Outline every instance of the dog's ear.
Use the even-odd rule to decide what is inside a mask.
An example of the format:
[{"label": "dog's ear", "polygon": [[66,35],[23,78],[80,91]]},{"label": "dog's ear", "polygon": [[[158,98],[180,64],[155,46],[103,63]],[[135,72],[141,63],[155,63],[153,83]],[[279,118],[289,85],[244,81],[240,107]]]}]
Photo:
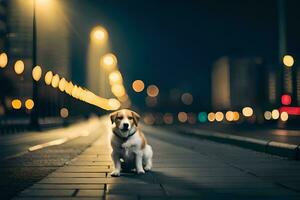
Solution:
[{"label": "dog's ear", "polygon": [[131,112],[132,114],[133,120],[135,125],[137,126],[140,119],[140,115],[133,111]]},{"label": "dog's ear", "polygon": [[110,114],[110,118],[112,125],[114,123],[118,114],[118,111],[116,111]]}]

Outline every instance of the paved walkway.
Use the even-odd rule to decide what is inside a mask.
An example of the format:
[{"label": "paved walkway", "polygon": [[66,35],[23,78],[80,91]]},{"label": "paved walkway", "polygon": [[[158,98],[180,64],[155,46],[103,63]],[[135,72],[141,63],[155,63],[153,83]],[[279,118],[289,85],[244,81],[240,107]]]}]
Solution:
[{"label": "paved walkway", "polygon": [[37,199],[106,199],[110,200],[115,199],[119,200],[128,199],[142,200],[159,199],[262,199],[291,199],[300,199],[299,187],[300,179],[300,166],[298,161],[291,161],[261,153],[226,145],[205,141],[186,138],[167,132],[145,127],[147,137],[154,150],[154,170],[144,175],[124,174],[119,178],[110,177],[109,173],[112,171],[112,163],[110,157],[110,149],[107,135],[109,129],[104,126],[101,136],[93,144],[77,157],[48,176],[22,192],[15,198],[20,200]]}]

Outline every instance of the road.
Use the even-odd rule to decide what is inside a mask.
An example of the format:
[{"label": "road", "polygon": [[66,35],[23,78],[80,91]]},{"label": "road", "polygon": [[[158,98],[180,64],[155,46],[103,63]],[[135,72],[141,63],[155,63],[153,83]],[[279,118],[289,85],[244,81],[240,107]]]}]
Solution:
[{"label": "road", "polygon": [[[154,166],[153,171],[145,175],[125,174],[118,178],[110,177],[109,173],[112,169],[112,163],[110,159],[110,150],[108,138],[109,123],[105,118],[101,121],[88,137],[79,137],[60,145],[46,148],[22,155],[16,158],[5,161],[6,166],[14,166],[12,170],[23,167],[29,157],[31,161],[30,168],[37,170],[28,174],[24,173],[24,177],[34,176],[42,168],[49,168],[34,179],[30,179],[30,184],[24,184],[17,190],[11,190],[17,193],[16,199],[30,199],[34,198],[43,199],[97,199],[101,198],[108,199],[217,199],[300,199],[300,165],[299,161],[290,160],[234,146],[196,139],[176,134],[174,132],[154,127],[144,126],[143,129],[149,142],[154,148]],[[47,160],[54,157],[57,159],[64,158],[61,162],[54,162]],[[9,185],[10,181],[4,181],[7,183],[1,183],[2,187]],[[36,159],[41,162],[37,165],[32,165]],[[3,177],[5,167],[1,166],[1,173]],[[18,180],[28,182],[26,178]],[[12,160],[19,160],[15,164]],[[53,163],[48,165],[45,163]]]}]

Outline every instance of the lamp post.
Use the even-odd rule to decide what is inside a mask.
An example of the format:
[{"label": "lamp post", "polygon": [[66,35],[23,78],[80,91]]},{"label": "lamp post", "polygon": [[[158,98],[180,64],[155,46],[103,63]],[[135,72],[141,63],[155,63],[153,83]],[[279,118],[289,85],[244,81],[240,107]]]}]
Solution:
[{"label": "lamp post", "polygon": [[[38,110],[39,106],[38,97],[38,82],[34,80],[32,82],[32,98],[35,104],[34,108],[31,113],[31,117],[30,122],[33,129],[39,130],[38,115],[39,115]],[[32,70],[37,64],[37,52],[36,54],[37,48],[37,35],[36,16],[36,0],[33,0],[33,17],[32,36]]]}]

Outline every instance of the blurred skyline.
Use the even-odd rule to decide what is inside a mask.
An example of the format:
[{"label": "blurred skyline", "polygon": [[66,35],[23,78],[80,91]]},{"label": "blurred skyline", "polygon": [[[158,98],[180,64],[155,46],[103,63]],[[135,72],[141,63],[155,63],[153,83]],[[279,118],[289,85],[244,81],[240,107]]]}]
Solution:
[{"label": "blurred skyline", "polygon": [[[142,79],[148,84],[157,84],[165,93],[174,88],[178,88],[185,92],[190,92],[197,97],[197,103],[210,104],[210,74],[213,63],[222,56],[236,57],[240,58],[247,57],[257,57],[267,65],[277,68],[279,64],[278,55],[278,18],[277,1],[217,1],[171,1],[151,1],[147,2],[133,1],[99,1],[93,0],[88,4],[83,4],[78,1],[72,1],[72,11],[78,38],[88,34],[91,27],[97,24],[101,24],[107,28],[110,34],[111,48],[118,57],[120,69],[124,77],[125,83],[128,89],[135,79]],[[295,56],[299,55],[299,37],[300,31],[296,24],[300,16],[297,10],[299,1],[286,1],[287,52]],[[135,101],[141,105],[144,99],[134,95]],[[84,54],[84,50],[76,50]],[[79,59],[84,57],[80,55]]]}]

